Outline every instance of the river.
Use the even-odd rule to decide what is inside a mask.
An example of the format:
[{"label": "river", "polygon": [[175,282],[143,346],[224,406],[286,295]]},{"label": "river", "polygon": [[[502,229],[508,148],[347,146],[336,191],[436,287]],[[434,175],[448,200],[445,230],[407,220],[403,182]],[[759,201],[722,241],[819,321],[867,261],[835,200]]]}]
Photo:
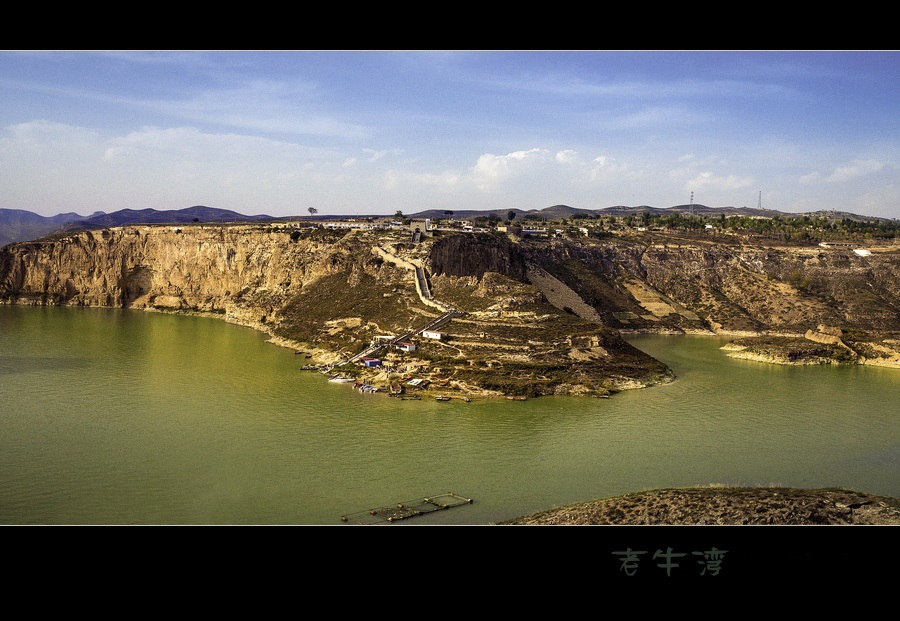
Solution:
[{"label": "river", "polygon": [[621,393],[609,399],[546,397],[517,403],[505,400],[403,401],[329,382],[318,372],[301,370],[302,357],[268,342],[265,334],[215,319],[115,309],[0,306],[0,524],[343,525],[341,517],[451,491],[473,502],[400,522],[420,525],[485,525],[547,508],[646,489],[713,484],[848,488],[900,498],[900,370],[859,366],[786,367],[729,358],[720,348],[729,338],[696,336],[639,336],[629,341],[673,367],[678,379],[669,385]]}]

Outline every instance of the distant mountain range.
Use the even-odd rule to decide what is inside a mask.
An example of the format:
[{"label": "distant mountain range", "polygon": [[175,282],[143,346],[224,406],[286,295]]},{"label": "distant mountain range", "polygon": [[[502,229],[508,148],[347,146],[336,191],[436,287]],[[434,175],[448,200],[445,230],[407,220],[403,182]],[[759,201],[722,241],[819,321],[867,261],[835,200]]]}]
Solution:
[{"label": "distant mountain range", "polygon": [[[343,216],[293,216],[245,215],[237,212],[204,206],[194,206],[179,210],[125,209],[110,213],[96,212],[90,216],[68,213],[47,217],[23,210],[0,209],[0,247],[12,242],[33,240],[56,232],[140,224],[173,224],[197,222],[208,222],[212,223],[312,219],[319,220],[339,218]],[[616,206],[599,209],[580,209],[561,204],[537,210],[504,209],[496,210],[428,210],[406,215],[406,217],[439,219],[451,217],[472,219],[478,217],[495,215],[505,220],[511,210],[520,221],[527,215],[553,220],[566,219],[574,215],[597,215],[623,217],[647,212],[654,214],[736,215],[770,217],[797,217],[810,216],[869,221],[885,220],[881,218],[861,216],[846,212],[823,211],[802,213],[788,213],[765,209],[728,207],[714,208],[701,205],[680,205],[664,208],[645,206]],[[394,217],[391,215],[374,215],[362,217]]]},{"label": "distant mountain range", "polygon": [[36,239],[59,231],[100,228],[138,224],[174,224],[196,222],[231,222],[284,220],[267,215],[245,215],[232,211],[202,206],[195,206],[179,210],[161,210],[147,209],[139,210],[125,209],[110,213],[98,212],[86,217],[75,213],[68,213],[47,217],[23,210],[0,209],[0,246],[17,241],[26,241]]},{"label": "distant mountain range", "polygon": [[465,211],[429,210],[410,215],[406,217],[439,219],[451,217],[464,218],[487,217],[494,214],[504,220],[510,212],[514,212],[517,220],[521,220],[526,216],[537,216],[550,220],[567,219],[574,215],[593,216],[624,217],[629,215],[638,216],[645,212],[655,215],[663,215],[677,213],[684,215],[692,214],[705,216],[734,215],[753,217],[773,217],[778,216],[789,218],[808,216],[813,217],[823,217],[864,221],[876,221],[885,219],[858,215],[847,212],[825,211],[798,213],[791,213],[759,208],[737,207],[711,207],[696,204],[692,205],[678,205],[666,208],[660,208],[648,206],[614,206],[598,209],[583,209],[562,205],[557,205],[537,210],[506,209],[502,210]]}]

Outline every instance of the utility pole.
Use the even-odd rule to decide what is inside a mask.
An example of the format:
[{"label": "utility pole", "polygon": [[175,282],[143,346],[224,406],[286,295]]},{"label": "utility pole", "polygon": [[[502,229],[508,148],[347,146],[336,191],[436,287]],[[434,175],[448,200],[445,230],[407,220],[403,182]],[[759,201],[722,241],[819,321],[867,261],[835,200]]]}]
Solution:
[{"label": "utility pole", "polygon": [[692,190],[690,198],[690,215],[693,216],[693,199],[694,193]]}]

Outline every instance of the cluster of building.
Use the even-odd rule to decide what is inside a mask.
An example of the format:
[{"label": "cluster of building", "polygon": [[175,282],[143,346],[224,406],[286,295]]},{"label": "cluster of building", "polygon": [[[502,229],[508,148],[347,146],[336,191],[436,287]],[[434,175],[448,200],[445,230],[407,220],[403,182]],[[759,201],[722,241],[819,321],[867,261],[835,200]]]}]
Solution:
[{"label": "cluster of building", "polygon": [[[545,227],[533,227],[509,224],[500,224],[495,227],[479,227],[467,220],[459,220],[447,219],[436,222],[428,218],[410,220],[406,223],[395,220],[377,220],[370,218],[361,219],[357,218],[343,218],[338,220],[323,220],[310,223],[310,226],[331,229],[384,230],[408,230],[414,235],[429,237],[439,232],[456,233],[485,233],[494,231],[505,232],[522,236],[551,236],[563,234],[563,229],[549,229]],[[583,233],[588,234],[586,228]]]},{"label": "cluster of building", "polygon": [[[416,350],[416,344],[411,341],[404,340],[395,342],[391,345],[393,349],[405,352],[412,352]],[[377,358],[366,356],[362,356],[357,362],[366,367],[375,367],[382,366],[382,361]],[[424,330],[420,333],[423,338],[437,340],[444,340],[445,334],[441,332],[430,330]],[[370,344],[373,346],[382,343],[390,343],[395,337],[387,335],[375,337]]]}]

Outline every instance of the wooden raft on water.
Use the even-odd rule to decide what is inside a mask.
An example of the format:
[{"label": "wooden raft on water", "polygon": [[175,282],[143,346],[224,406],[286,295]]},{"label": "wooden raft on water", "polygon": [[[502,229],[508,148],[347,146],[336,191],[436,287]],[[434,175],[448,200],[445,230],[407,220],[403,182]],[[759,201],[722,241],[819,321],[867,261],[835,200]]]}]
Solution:
[{"label": "wooden raft on water", "polygon": [[473,503],[473,499],[466,498],[451,492],[397,503],[392,506],[384,506],[340,517],[342,522],[363,525],[368,525],[386,522],[390,523],[437,511]]}]

